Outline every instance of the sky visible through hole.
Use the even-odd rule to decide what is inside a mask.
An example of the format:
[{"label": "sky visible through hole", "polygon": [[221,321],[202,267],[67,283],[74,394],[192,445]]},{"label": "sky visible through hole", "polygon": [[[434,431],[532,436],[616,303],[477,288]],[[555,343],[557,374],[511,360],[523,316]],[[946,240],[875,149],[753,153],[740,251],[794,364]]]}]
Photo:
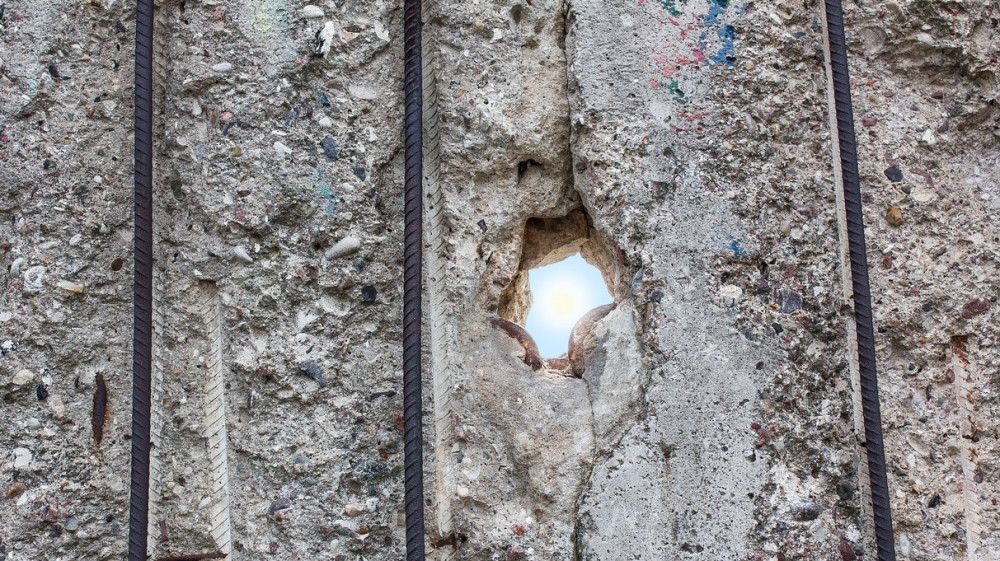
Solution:
[{"label": "sky visible through hole", "polygon": [[595,307],[614,302],[598,269],[588,263],[578,253],[562,261],[528,271],[529,284],[533,299],[526,321],[525,329],[532,335],[538,347],[540,355],[545,358],[559,357],[567,351],[570,334],[575,324],[582,316]]}]

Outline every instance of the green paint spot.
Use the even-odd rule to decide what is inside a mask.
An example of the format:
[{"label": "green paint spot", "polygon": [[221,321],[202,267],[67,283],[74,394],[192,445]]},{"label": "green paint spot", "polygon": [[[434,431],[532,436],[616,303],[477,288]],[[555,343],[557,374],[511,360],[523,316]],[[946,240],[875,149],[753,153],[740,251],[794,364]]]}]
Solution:
[{"label": "green paint spot", "polygon": [[681,104],[684,105],[689,101],[685,94],[681,88],[676,80],[672,80],[667,88],[677,101]]},{"label": "green paint spot", "polygon": [[[680,10],[677,7],[675,0],[662,0],[662,8],[672,15],[676,16],[681,14]],[[687,0],[680,0],[681,5],[682,4],[686,3]]]}]

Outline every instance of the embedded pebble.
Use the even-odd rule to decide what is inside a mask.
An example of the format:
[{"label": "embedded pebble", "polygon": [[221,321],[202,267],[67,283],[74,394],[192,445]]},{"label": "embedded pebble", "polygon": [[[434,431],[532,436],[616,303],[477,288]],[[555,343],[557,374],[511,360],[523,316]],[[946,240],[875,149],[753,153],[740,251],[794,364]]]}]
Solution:
[{"label": "embedded pebble", "polygon": [[6,494],[7,498],[14,499],[20,496],[26,489],[26,485],[22,482],[18,481],[11,484],[8,488]]},{"label": "embedded pebble", "polygon": [[888,167],[884,171],[885,176],[892,182],[899,182],[903,180],[903,173],[899,168],[895,166]]},{"label": "embedded pebble", "polygon": [[350,85],[348,88],[349,93],[357,99],[366,100],[374,100],[379,98],[378,92],[374,89],[369,87],[357,85]]},{"label": "embedded pebble", "polygon": [[911,544],[909,539],[907,535],[900,533],[899,536],[899,552],[901,556],[906,557],[910,555],[911,551]]},{"label": "embedded pebble", "polygon": [[733,307],[739,302],[743,294],[742,288],[734,285],[723,285],[719,290],[719,297],[724,307]]},{"label": "embedded pebble", "polygon": [[303,19],[312,19],[323,18],[325,14],[322,8],[314,5],[306,5],[301,9],[300,14]]},{"label": "embedded pebble", "polygon": [[72,532],[77,530],[79,527],[79,520],[75,517],[70,517],[65,520],[64,524],[64,528],[68,531]]},{"label": "embedded pebble", "polygon": [[233,64],[226,62],[216,64],[211,67],[212,71],[219,73],[225,73],[231,71],[233,68]]},{"label": "embedded pebble", "polygon": [[805,500],[796,500],[790,504],[790,512],[793,519],[797,521],[808,521],[815,520],[819,515],[822,510],[821,506],[813,502]]},{"label": "embedded pebble", "polygon": [[249,264],[253,264],[253,259],[248,253],[246,249],[242,246],[237,246],[233,248],[233,255],[239,260],[245,263]]},{"label": "embedded pebble", "polygon": [[64,280],[57,281],[57,287],[64,290],[78,294],[82,294],[84,291],[84,286],[79,284]]},{"label": "embedded pebble", "polygon": [[328,21],[320,31],[316,35],[316,44],[315,53],[324,57],[325,58],[329,53],[333,44],[334,37],[337,33],[337,26],[333,21]]},{"label": "embedded pebble", "polygon": [[350,236],[339,241],[325,252],[325,257],[328,259],[334,259],[350,255],[356,253],[361,247],[361,241],[358,237]]},{"label": "embedded pebble", "polygon": [[286,156],[292,154],[292,149],[285,145],[279,141],[275,141],[273,145],[274,151],[280,156]]},{"label": "embedded pebble", "polygon": [[889,224],[894,227],[898,227],[902,225],[904,221],[901,209],[896,206],[890,206],[886,212],[886,219]]},{"label": "embedded pebble", "polygon": [[347,504],[344,508],[344,514],[351,517],[355,517],[361,515],[364,511],[364,507],[360,505],[351,503],[353,504]]}]

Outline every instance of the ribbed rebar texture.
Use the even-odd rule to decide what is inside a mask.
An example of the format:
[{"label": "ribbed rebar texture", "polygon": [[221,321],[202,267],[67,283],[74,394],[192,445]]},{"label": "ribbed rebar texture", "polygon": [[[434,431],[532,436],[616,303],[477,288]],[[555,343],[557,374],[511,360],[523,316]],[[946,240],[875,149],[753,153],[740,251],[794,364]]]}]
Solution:
[{"label": "ribbed rebar texture", "polygon": [[424,539],[422,433],[421,352],[422,212],[422,107],[421,0],[404,0],[404,17],[405,169],[404,287],[403,337],[404,460],[407,561],[424,561]]},{"label": "ribbed rebar texture", "polygon": [[134,262],[133,386],[132,409],[132,437],[128,561],[146,561],[147,551],[150,460],[151,382],[152,352],[152,309],[153,191],[152,187],[153,149],[153,0],[138,0],[136,20],[135,91],[135,146],[134,183],[135,187]]},{"label": "ribbed rebar texture", "polygon": [[874,334],[856,145],[842,7],[840,0],[825,0],[827,24],[842,174],[857,337],[862,405],[864,420],[866,448],[870,481],[878,561],[895,561],[894,542],[883,441],[876,366]]}]

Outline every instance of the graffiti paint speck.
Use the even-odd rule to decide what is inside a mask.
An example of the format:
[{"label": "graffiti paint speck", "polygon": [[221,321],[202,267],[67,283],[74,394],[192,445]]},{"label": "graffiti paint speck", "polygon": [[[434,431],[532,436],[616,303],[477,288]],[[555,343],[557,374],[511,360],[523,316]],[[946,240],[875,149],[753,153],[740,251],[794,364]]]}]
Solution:
[{"label": "graffiti paint speck", "polygon": [[720,63],[724,63],[728,66],[733,66],[736,57],[734,45],[735,31],[731,25],[726,25],[716,32],[721,41],[721,45],[718,53],[710,57],[713,62]]}]

